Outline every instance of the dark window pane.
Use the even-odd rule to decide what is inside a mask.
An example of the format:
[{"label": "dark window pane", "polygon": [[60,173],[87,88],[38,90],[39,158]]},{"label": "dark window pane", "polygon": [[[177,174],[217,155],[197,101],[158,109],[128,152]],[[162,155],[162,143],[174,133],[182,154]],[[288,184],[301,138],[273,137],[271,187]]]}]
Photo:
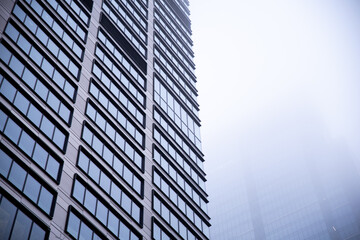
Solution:
[{"label": "dark window pane", "polygon": [[125,210],[126,212],[130,213],[131,211],[131,201],[129,197],[127,196],[128,195],[123,193],[122,196],[121,201],[121,205]]},{"label": "dark window pane", "polygon": [[32,223],[31,219],[22,212],[20,211],[18,211],[15,221],[15,223],[12,232],[11,239],[18,240],[24,239],[28,239],[29,233],[30,233],[31,223]]},{"label": "dark window pane", "polygon": [[13,86],[13,85],[10,84],[9,81],[8,81],[4,79],[4,80],[1,86],[1,90],[0,90],[3,95],[11,102],[13,102],[15,96],[16,90]]},{"label": "dark window pane", "polygon": [[8,118],[2,110],[0,110],[0,131],[2,132],[4,129],[7,118]]},{"label": "dark window pane", "polygon": [[60,163],[57,161],[51,156],[50,155],[48,161],[47,165],[46,170],[54,179],[57,179],[60,166]]},{"label": "dark window pane", "polygon": [[36,49],[32,47],[31,51],[30,52],[30,57],[39,67],[41,64],[41,60],[42,62],[43,57]]},{"label": "dark window pane", "polygon": [[48,157],[48,153],[38,144],[37,145],[36,143],[35,148],[33,155],[33,160],[38,164],[44,169],[45,169],[46,163]]},{"label": "dark window pane", "polygon": [[81,203],[83,203],[84,196],[85,192],[85,190],[84,186],[77,181],[76,181],[74,185],[73,196],[76,199]]},{"label": "dark window pane", "polygon": [[48,90],[42,82],[38,81],[37,82],[35,88],[36,93],[44,100],[46,101],[47,99],[48,94]]},{"label": "dark window pane", "polygon": [[60,102],[60,100],[51,92],[49,92],[48,100],[47,101],[50,106],[57,112],[59,108]]},{"label": "dark window pane", "polygon": [[96,212],[96,216],[100,221],[101,222],[105,225],[107,225],[107,218],[108,210],[99,200],[98,202]]},{"label": "dark window pane", "polygon": [[19,144],[20,149],[21,149],[29,156],[33,155],[32,154],[35,143],[34,139],[30,137],[27,133],[23,131],[23,132],[20,139]]},{"label": "dark window pane", "polygon": [[44,230],[41,228],[35,223],[33,223],[33,228],[32,226],[31,234],[29,240],[41,240],[45,239],[45,234],[46,234]]},{"label": "dark window pane", "polygon": [[82,240],[88,240],[92,239],[92,235],[93,231],[85,224],[83,222],[81,223],[80,234],[79,239]]},{"label": "dark window pane", "polygon": [[111,231],[117,236],[118,236],[119,220],[114,214],[109,211],[108,220],[108,227],[110,230]]},{"label": "dark window pane", "polygon": [[0,150],[0,174],[7,178],[8,173],[10,169],[10,167],[12,160],[3,150]]},{"label": "dark window pane", "polygon": [[22,113],[26,115],[30,102],[24,97],[24,95],[19,92],[17,92],[15,99],[14,104]]},{"label": "dark window pane", "polygon": [[54,136],[53,139],[54,143],[62,149],[64,149],[65,141],[65,137],[64,133],[63,133],[57,128],[55,128]]},{"label": "dark window pane", "polygon": [[128,227],[126,226],[121,222],[120,223],[120,227],[119,238],[122,239],[126,240],[129,239],[130,235],[130,231]]},{"label": "dark window pane", "polygon": [[100,171],[98,167],[92,162],[90,162],[89,170],[89,174],[92,179],[95,180],[96,183],[100,182],[99,181]]},{"label": "dark window pane", "polygon": [[43,187],[42,186],[41,190],[38,203],[39,207],[41,207],[46,213],[50,213],[51,208],[53,201],[53,194],[51,194],[48,190]]},{"label": "dark window pane", "polygon": [[52,77],[53,76],[54,68],[49,62],[48,60],[44,59],[42,64],[42,68],[49,77]]},{"label": "dark window pane", "polygon": [[10,182],[14,184],[19,190],[22,190],[24,183],[26,175],[26,171],[20,166],[15,162],[13,162],[13,164],[11,168],[9,178],[8,178]]},{"label": "dark window pane", "polygon": [[105,191],[109,193],[110,191],[110,179],[103,173],[105,172],[101,172],[100,185]]},{"label": "dark window pane", "polygon": [[69,123],[70,114],[70,110],[63,104],[61,103],[59,111],[60,116],[68,123]]},{"label": "dark window pane", "polygon": [[120,202],[120,197],[121,191],[119,187],[113,182],[111,184],[111,195],[114,200],[118,203]]},{"label": "dark window pane", "polygon": [[36,180],[30,175],[28,175],[25,185],[24,190],[24,194],[28,196],[33,202],[37,203],[38,195],[39,197],[40,187],[41,187],[40,183]]},{"label": "dark window pane", "polygon": [[36,78],[34,74],[32,73],[26,68],[23,74],[23,80],[32,88],[34,88],[36,82]]},{"label": "dark window pane", "polygon": [[18,45],[21,46],[22,49],[28,54],[30,50],[31,46],[31,44],[22,36],[24,35],[20,35],[18,41]]},{"label": "dark window pane", "polygon": [[31,103],[28,113],[28,115],[27,115],[30,120],[31,118],[31,120],[35,125],[39,127],[40,125],[40,123],[42,115],[40,111],[33,105]]},{"label": "dark window pane", "polygon": [[51,139],[52,139],[54,130],[54,125],[49,119],[44,116],[43,116],[40,128],[45,134],[47,136]]},{"label": "dark window pane", "polygon": [[68,221],[67,230],[70,234],[71,235],[76,239],[78,239],[79,230],[80,224],[80,219],[71,212],[70,211]]},{"label": "dark window pane", "polygon": [[92,193],[91,193],[87,190],[85,195],[85,199],[84,204],[87,209],[93,214],[95,214],[96,200],[96,199]]},{"label": "dark window pane", "polygon": [[3,197],[1,202],[0,209],[0,215],[1,223],[0,232],[0,236],[4,239],[8,239],[10,234],[11,229],[13,224],[17,208],[9,201],[5,198]]}]

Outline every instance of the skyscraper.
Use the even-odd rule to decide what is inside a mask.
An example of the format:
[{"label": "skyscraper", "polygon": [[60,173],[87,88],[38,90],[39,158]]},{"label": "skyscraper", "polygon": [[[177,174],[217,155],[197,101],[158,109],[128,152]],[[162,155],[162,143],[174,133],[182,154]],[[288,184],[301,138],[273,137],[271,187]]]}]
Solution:
[{"label": "skyscraper", "polygon": [[18,0],[0,1],[1,16],[0,23],[0,133],[0,235],[4,239],[163,239],[209,239],[209,217],[207,213],[207,198],[200,138],[196,83],[194,68],[188,0]]}]

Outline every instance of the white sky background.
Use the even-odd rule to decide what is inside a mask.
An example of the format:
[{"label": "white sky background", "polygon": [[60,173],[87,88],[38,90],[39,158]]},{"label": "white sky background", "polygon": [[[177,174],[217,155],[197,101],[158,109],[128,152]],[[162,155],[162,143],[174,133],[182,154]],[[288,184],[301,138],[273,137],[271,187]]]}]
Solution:
[{"label": "white sky background", "polygon": [[[225,0],[191,0],[190,5],[193,34],[196,69],[198,81],[202,140],[206,159],[205,168],[209,180],[207,184],[211,200],[216,191],[215,180],[221,178],[217,173],[220,165],[252,160],[247,151],[255,151],[258,158],[265,159],[273,154],[267,143],[280,146],[301,146],[306,142],[314,146],[326,144],[339,144],[347,149],[347,153],[360,160],[360,2],[343,0],[334,1],[306,0],[291,1]],[[283,151],[292,151],[290,147]]]}]

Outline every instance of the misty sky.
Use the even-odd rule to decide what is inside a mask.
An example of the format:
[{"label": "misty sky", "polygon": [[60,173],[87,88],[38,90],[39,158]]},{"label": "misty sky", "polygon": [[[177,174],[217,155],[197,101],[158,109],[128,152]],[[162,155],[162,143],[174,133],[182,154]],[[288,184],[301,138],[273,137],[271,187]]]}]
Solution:
[{"label": "misty sky", "polygon": [[[212,200],[225,174],[229,175],[241,168],[241,162],[257,160],[264,163],[271,159],[281,158],[287,161],[296,161],[296,156],[309,155],[309,150],[303,148],[320,149],[322,152],[339,147],[341,153],[356,160],[360,170],[360,5],[358,1],[321,1],[315,0],[279,1],[208,0],[204,1],[194,0],[190,2],[196,69],[198,81],[202,140],[206,162],[205,169],[208,175],[207,187]],[[227,171],[219,171],[222,167]]]}]

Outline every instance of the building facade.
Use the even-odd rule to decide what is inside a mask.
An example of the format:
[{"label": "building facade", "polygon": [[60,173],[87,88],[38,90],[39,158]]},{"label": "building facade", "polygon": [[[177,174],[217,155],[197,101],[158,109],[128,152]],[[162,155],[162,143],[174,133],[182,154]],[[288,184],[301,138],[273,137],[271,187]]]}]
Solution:
[{"label": "building facade", "polygon": [[194,71],[189,4],[188,0],[18,0],[0,1],[0,164],[0,237],[7,239],[209,239],[210,219],[207,212],[207,197],[200,138],[196,83]]}]

